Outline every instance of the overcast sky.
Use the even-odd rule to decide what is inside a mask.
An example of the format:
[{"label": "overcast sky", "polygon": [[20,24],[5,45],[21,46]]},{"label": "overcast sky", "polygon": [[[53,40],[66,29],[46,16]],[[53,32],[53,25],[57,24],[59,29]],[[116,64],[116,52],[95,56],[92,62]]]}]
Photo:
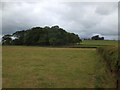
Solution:
[{"label": "overcast sky", "polygon": [[99,34],[105,37],[105,39],[117,39],[118,35],[118,3],[108,2],[49,2],[45,0],[43,0],[39,2],[24,2],[26,1],[18,2],[2,2],[2,7],[0,11],[1,14],[2,12],[2,33],[5,34],[11,34],[16,31],[19,30],[25,30],[34,27],[38,26],[42,27],[47,26],[59,25],[62,28],[69,32],[73,32],[77,34],[82,38],[87,38],[93,36],[91,35]]}]

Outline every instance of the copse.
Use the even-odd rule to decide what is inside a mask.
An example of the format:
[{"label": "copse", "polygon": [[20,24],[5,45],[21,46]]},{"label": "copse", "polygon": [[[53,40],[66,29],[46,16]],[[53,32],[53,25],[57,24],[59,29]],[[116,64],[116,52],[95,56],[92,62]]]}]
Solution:
[{"label": "copse", "polygon": [[[73,44],[80,43],[81,41],[81,40],[77,34],[66,32],[64,29],[60,28],[58,27],[60,26],[55,26],[49,27],[47,26],[43,28],[41,27],[34,27],[30,29],[27,30],[17,31],[11,35],[6,35],[8,36],[4,35],[2,38],[2,44],[5,45],[50,45],[54,46],[59,45],[64,45]],[[11,38],[14,37],[14,39]]]},{"label": "copse", "polygon": [[104,40],[104,37],[99,37],[99,35],[97,35],[90,38],[93,40]]}]

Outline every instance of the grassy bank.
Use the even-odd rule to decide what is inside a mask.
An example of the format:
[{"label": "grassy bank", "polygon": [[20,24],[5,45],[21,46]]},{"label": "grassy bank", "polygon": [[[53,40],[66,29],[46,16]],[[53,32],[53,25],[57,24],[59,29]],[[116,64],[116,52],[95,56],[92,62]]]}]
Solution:
[{"label": "grassy bank", "polygon": [[110,73],[115,74],[116,82],[116,87],[118,87],[118,85],[120,89],[120,77],[119,78],[120,74],[120,60],[118,56],[119,54],[120,56],[120,51],[118,50],[118,46],[107,46],[105,47],[101,47],[97,48],[98,53],[102,56],[105,61],[104,61],[108,67],[108,69],[112,72]]},{"label": "grassy bank", "polygon": [[118,58],[118,47],[116,46],[108,46],[104,47],[99,47],[97,50],[102,56],[106,61],[112,73],[112,70],[114,72],[118,71],[118,68],[120,71],[120,60]]}]

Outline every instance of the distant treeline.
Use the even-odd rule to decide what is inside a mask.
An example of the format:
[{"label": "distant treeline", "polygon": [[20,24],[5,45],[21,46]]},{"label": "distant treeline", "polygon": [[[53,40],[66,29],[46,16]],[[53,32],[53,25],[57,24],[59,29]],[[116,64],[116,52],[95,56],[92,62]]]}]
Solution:
[{"label": "distant treeline", "polygon": [[99,37],[99,35],[94,35],[96,36],[92,36],[91,38],[83,38],[83,40],[104,40],[104,37]]},{"label": "distant treeline", "polygon": [[60,28],[58,27],[60,26],[55,26],[49,27],[47,26],[43,28],[41,27],[34,27],[28,30],[17,31],[11,35],[8,34],[3,36],[2,39],[2,44],[5,45],[54,45],[52,46],[57,45],[64,45],[73,44],[80,43],[81,41],[81,40],[77,34],[66,32],[64,29]]}]

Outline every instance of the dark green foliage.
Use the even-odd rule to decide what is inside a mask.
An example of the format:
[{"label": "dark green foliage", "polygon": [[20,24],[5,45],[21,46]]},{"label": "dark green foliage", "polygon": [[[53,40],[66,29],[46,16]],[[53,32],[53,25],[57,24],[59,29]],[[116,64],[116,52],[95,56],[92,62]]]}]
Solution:
[{"label": "dark green foliage", "polygon": [[[39,27],[34,27],[28,30],[18,31],[12,34],[14,35],[11,35],[17,38],[15,39],[10,42],[13,42],[8,44],[19,45],[50,45],[54,46],[59,45],[64,45],[73,44],[80,43],[81,40],[80,40],[79,36],[73,33],[66,32],[66,31],[61,28],[58,27],[60,26],[52,26],[51,28],[47,26],[43,28]],[[3,42],[7,42],[5,40],[7,39],[3,39]]]},{"label": "dark green foliage", "polygon": [[2,43],[5,45],[11,45],[12,43],[11,35],[7,34],[8,35],[4,35],[2,38]]},{"label": "dark green foliage", "polygon": [[24,43],[24,37],[25,33],[24,35],[25,31],[23,29],[22,31],[18,31],[12,34],[14,35],[11,35],[17,38],[12,41],[13,43],[13,45],[23,45]]},{"label": "dark green foliage", "polygon": [[99,35],[95,35],[97,36],[94,36],[90,39],[95,40],[104,40],[104,37],[99,37]]}]

